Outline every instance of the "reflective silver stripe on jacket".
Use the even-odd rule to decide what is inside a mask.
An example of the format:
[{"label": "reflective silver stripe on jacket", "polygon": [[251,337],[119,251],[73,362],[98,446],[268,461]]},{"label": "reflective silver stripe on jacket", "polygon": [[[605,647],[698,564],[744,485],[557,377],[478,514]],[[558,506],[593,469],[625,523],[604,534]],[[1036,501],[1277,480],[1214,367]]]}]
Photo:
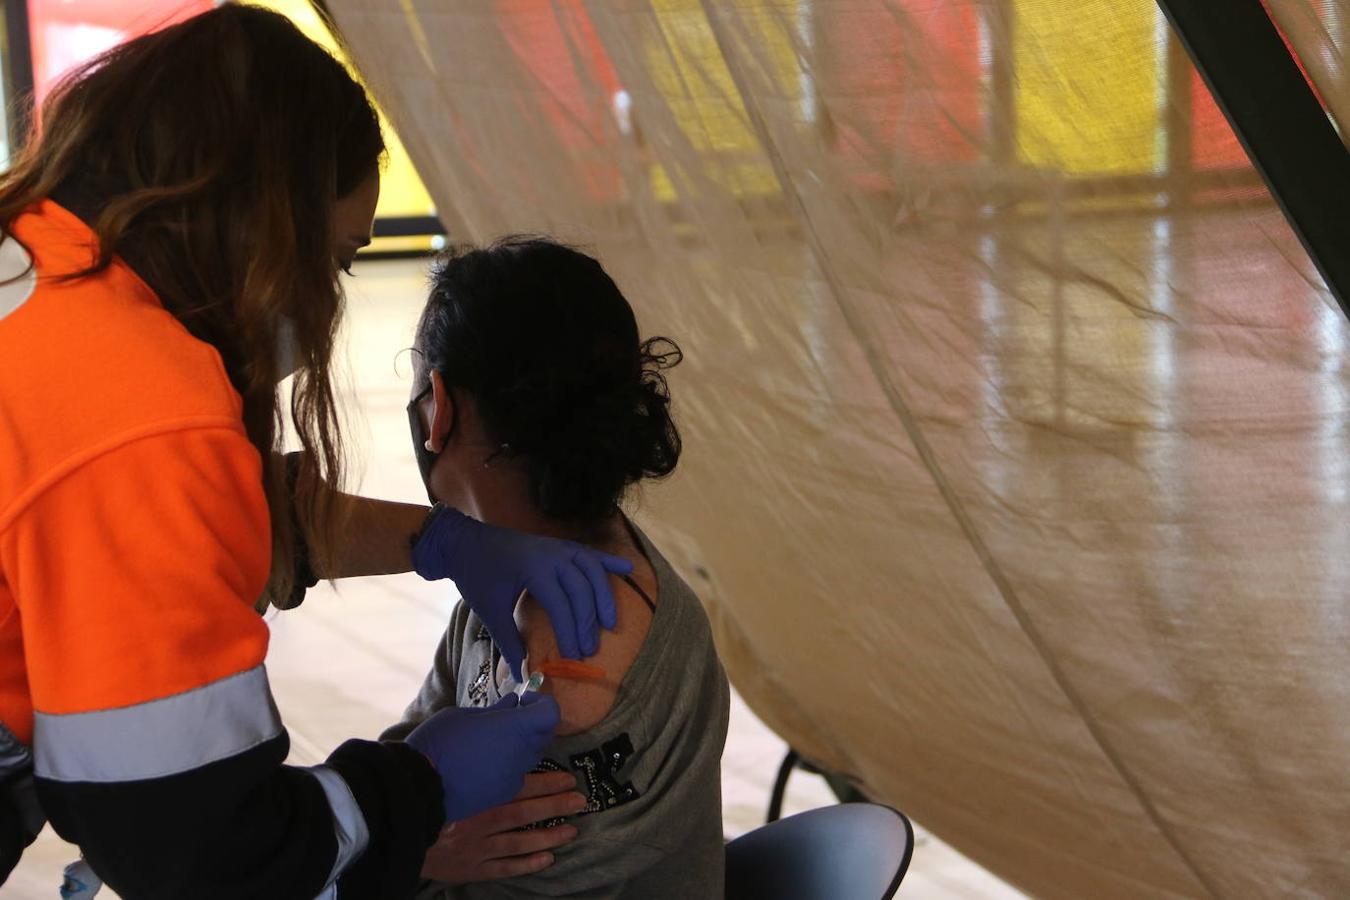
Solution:
[{"label": "reflective silver stripe on jacket", "polygon": [[183,693],[127,707],[72,714],[35,713],[34,742],[35,771],[38,777],[63,782],[122,782],[171,776],[231,757],[281,735],[282,725],[269,688],[264,665]]},{"label": "reflective silver stripe on jacket", "polygon": [[46,820],[37,798],[32,774],[33,758],[28,748],[4,725],[0,723],[0,780],[6,783],[5,792],[9,797],[9,802],[18,812],[26,835],[31,840],[42,830]]},{"label": "reflective silver stripe on jacket", "polygon": [[369,831],[364,815],[348,785],[338,772],[327,766],[319,766],[308,769],[320,783],[326,795],[332,810],[338,846],[336,858],[325,887],[334,890],[338,879],[365,850],[369,842]]}]

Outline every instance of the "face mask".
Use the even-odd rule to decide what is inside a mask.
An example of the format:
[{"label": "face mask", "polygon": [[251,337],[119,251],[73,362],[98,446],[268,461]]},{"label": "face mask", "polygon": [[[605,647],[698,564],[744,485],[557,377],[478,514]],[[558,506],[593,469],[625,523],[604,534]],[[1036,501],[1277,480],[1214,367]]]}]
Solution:
[{"label": "face mask", "polygon": [[299,367],[294,325],[293,320],[287,316],[280,316],[278,324],[276,357],[277,365],[277,379],[278,383],[295,372]]},{"label": "face mask", "polygon": [[427,438],[423,430],[418,404],[433,390],[429,383],[426,388],[415,396],[407,406],[407,410],[414,451],[420,473],[430,501],[434,505],[438,500],[432,493],[430,485],[431,472],[439,455],[427,448]]}]

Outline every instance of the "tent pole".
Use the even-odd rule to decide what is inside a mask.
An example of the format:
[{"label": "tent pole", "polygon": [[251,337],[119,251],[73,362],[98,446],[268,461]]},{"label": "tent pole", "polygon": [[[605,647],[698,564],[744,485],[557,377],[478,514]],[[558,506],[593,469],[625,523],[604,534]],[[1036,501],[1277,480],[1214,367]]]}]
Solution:
[{"label": "tent pole", "polygon": [[1350,226],[1350,154],[1260,0],[1157,0],[1220,107],[1343,311],[1350,315]]},{"label": "tent pole", "polygon": [[33,65],[27,0],[3,0],[3,32],[0,37],[3,42],[5,99],[8,103],[10,114],[7,118],[9,153],[11,159],[18,154],[27,140],[34,113],[33,100],[35,82]]}]

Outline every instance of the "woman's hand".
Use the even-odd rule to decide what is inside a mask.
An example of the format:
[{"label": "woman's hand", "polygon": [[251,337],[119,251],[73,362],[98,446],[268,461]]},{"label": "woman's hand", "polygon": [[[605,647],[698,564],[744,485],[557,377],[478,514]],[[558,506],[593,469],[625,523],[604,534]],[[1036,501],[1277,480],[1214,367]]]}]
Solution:
[{"label": "woman's hand", "polygon": [[435,844],[427,851],[421,877],[454,885],[499,879],[534,873],[551,866],[554,860],[550,851],[574,839],[577,833],[576,826],[565,824],[532,831],[516,831],[523,826],[576,813],[585,807],[586,800],[577,790],[574,776],[564,771],[525,775],[525,785],[513,801],[446,826]]},{"label": "woman's hand", "polygon": [[441,507],[434,512],[411,551],[415,570],[426,580],[452,578],[469,607],[478,615],[506,659],[517,682],[523,681],[520,666],[525,652],[513,618],[516,601],[526,590],[543,607],[553,625],[561,655],[575,660],[595,653],[599,644],[598,625],[612,630],[618,621],[615,604],[607,573],[628,574],[634,567],[628,560],[604,554],[571,541],[530,535],[482,523],[451,508]]},{"label": "woman's hand", "polygon": [[448,707],[440,710],[418,726],[406,737],[406,743],[429,758],[441,778],[446,821],[461,821],[507,801],[520,790],[525,774],[537,765],[560,720],[560,710],[552,697],[532,692],[521,698],[509,693],[489,709]]}]

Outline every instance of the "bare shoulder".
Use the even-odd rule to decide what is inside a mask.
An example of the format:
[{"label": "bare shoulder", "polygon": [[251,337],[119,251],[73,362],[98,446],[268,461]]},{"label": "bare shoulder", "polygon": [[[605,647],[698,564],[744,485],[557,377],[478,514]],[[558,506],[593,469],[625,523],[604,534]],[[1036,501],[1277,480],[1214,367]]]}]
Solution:
[{"label": "bare shoulder", "polygon": [[[650,629],[653,614],[645,599],[624,579],[611,575],[611,584],[617,605],[617,628],[612,631],[601,630],[598,653],[582,661],[604,672],[601,678],[574,678],[558,675],[546,679],[542,691],[553,695],[559,704],[563,716],[558,735],[575,734],[599,725],[612,708],[624,677],[639,654]],[[526,645],[526,671],[535,671],[544,661],[560,659],[554,630],[542,606],[527,595],[517,608],[516,622]],[[655,589],[655,578],[649,565],[639,557],[632,578],[652,600],[659,603]]]}]

